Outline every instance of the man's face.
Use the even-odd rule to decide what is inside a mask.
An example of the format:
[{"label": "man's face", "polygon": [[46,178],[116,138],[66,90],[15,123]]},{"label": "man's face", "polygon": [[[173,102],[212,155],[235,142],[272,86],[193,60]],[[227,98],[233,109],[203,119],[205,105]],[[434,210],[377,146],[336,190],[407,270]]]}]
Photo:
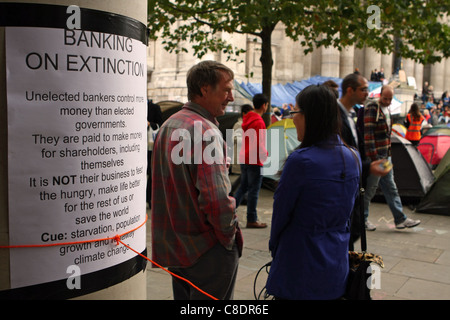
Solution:
[{"label": "man's face", "polygon": [[234,101],[234,99],[232,91],[234,87],[233,83],[233,79],[226,73],[222,72],[222,77],[220,81],[216,87],[209,85],[202,88],[202,101],[201,106],[210,112],[212,116],[217,117],[225,114],[225,110],[228,103]]},{"label": "man's face", "polygon": [[393,98],[393,94],[394,94],[392,90],[388,88],[384,89],[380,97],[379,102],[381,106],[386,107],[390,106]]},{"label": "man's face", "polygon": [[350,88],[352,92],[352,99],[355,105],[356,104],[364,104],[368,96],[368,87],[369,89],[368,81],[364,78],[360,78],[358,87],[354,90]]}]

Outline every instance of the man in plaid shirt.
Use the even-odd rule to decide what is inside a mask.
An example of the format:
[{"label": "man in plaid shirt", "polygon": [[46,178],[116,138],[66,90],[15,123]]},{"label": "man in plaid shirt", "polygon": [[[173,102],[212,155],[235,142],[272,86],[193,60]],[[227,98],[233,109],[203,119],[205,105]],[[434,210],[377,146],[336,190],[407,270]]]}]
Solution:
[{"label": "man in plaid shirt", "polygon": [[[229,196],[231,185],[228,175],[228,165],[226,159],[226,146],[218,127],[216,117],[224,114],[227,104],[234,100],[232,93],[234,74],[228,67],[213,61],[204,61],[192,67],[187,74],[188,101],[181,110],[169,118],[160,129],[154,145],[152,173],[153,184],[152,195],[152,256],[154,261],[191,282],[202,290],[219,299],[232,299],[240,255],[242,250],[242,235],[238,225],[234,198]],[[208,297],[179,278],[173,277],[173,287],[174,299],[204,299]]]},{"label": "man in plaid shirt", "polygon": [[[393,88],[387,85],[382,87],[379,102],[371,102],[366,105],[364,111],[364,144],[366,156],[373,161],[381,159],[385,159],[390,161],[391,155],[391,140],[390,140],[392,129],[391,117],[389,109],[394,93]],[[368,219],[370,202],[376,192],[378,185],[379,185],[383,193],[393,215],[395,224],[397,229],[401,229],[414,227],[420,224],[420,220],[414,220],[406,217],[404,213],[400,196],[399,196],[392,169],[388,174],[382,177],[376,176],[371,174],[367,177],[366,190],[364,198],[364,203],[366,226],[366,230],[373,231],[377,228]]]}]

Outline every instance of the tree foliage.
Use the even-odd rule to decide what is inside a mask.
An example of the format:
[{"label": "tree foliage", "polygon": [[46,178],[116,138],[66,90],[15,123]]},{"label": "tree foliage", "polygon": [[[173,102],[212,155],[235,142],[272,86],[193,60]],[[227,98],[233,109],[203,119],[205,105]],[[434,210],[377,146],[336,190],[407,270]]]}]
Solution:
[{"label": "tree foliage", "polygon": [[[283,23],[286,27],[286,36],[296,40],[301,38],[307,52],[318,46],[330,46],[341,48],[354,44],[358,47],[369,46],[384,54],[394,52],[395,48],[392,38],[399,37],[403,40],[400,49],[401,56],[411,58],[424,64],[440,61],[441,57],[450,57],[450,30],[448,14],[450,7],[450,0],[392,0],[362,1],[336,0],[219,0],[189,0],[185,1],[149,0],[149,26],[154,37],[160,31],[167,49],[178,51],[187,49],[179,47],[180,41],[189,41],[193,46],[195,55],[200,57],[209,51],[222,51],[230,55],[242,53],[242,48],[235,47],[214,36],[217,32],[242,33],[262,37],[265,32],[272,32],[278,23]],[[380,28],[367,28],[372,13],[366,11],[370,5],[376,5],[380,10]],[[180,20],[185,22],[173,28]]]},{"label": "tree foliage", "polygon": [[[249,34],[260,38],[262,47],[261,60],[263,71],[263,90],[269,97],[272,72],[271,34],[279,23],[284,23],[286,36],[301,43],[305,49],[305,54],[321,46],[338,48],[340,50],[347,46],[354,45],[358,48],[368,46],[383,54],[395,53],[425,64],[438,62],[444,57],[450,57],[450,31],[448,14],[450,7],[450,0],[282,0],[148,0],[150,34],[154,37],[162,37],[166,50],[173,52],[188,51],[181,43],[186,42],[190,43],[196,56],[201,57],[208,52],[223,52],[231,59],[237,59],[244,50],[216,36],[219,32]],[[375,6],[375,11],[368,11],[369,6]]]}]

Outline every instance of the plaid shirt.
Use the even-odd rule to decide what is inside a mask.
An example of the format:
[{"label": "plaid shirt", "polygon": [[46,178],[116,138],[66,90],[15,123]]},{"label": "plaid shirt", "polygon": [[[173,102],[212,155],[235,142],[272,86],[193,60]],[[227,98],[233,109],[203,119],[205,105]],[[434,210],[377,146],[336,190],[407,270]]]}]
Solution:
[{"label": "plaid shirt", "polygon": [[364,113],[364,143],[366,156],[373,161],[380,159],[385,159],[391,156],[391,139],[390,141],[391,129],[387,124],[386,117],[377,102],[372,102],[365,106]]},{"label": "plaid shirt", "polygon": [[[182,267],[193,265],[199,257],[219,242],[230,251],[236,240],[240,253],[242,249],[242,235],[238,225],[234,198],[229,196],[231,188],[226,161],[226,146],[218,127],[218,122],[205,109],[189,101],[179,112],[169,118],[159,130],[153,152],[152,169],[152,256],[155,262],[163,266]],[[208,138],[208,133],[212,133],[216,129],[214,139]],[[207,157],[210,153],[214,158]]]}]

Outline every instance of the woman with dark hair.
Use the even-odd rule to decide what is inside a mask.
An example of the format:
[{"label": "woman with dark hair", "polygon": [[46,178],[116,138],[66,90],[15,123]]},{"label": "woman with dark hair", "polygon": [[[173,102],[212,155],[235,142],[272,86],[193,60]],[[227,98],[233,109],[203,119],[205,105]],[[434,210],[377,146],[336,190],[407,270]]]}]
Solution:
[{"label": "woman with dark hair", "polygon": [[306,87],[296,98],[296,105],[292,114],[300,145],[288,158],[283,169],[277,189],[274,195],[273,213],[269,246],[273,259],[266,286],[268,293],[279,299],[338,299],[345,294],[349,264],[348,260],[349,228],[350,217],[358,189],[361,162],[358,152],[347,147],[342,141],[339,135],[340,123],[339,109],[335,95],[329,87],[322,85]]},{"label": "woman with dark hair", "polygon": [[422,122],[426,119],[421,113],[419,107],[416,103],[413,103],[410,108],[409,112],[404,122],[406,127],[407,127],[407,131],[405,137],[408,140],[414,145],[416,146],[419,144],[421,137],[421,132]]}]

